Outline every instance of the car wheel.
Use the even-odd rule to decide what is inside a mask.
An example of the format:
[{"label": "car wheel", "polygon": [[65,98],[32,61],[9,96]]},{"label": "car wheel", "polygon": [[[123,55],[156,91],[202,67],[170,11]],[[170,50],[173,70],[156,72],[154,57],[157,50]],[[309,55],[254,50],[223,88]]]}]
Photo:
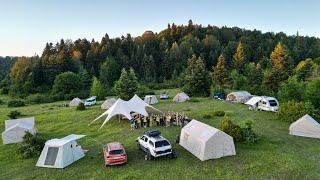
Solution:
[{"label": "car wheel", "polygon": [[140,151],[142,149],[139,143],[137,141],[137,147]]},{"label": "car wheel", "polygon": [[177,158],[177,154],[173,151],[171,154],[171,158],[173,159]]},{"label": "car wheel", "polygon": [[152,158],[152,156],[150,152],[148,152],[147,155],[147,160],[151,160]]}]

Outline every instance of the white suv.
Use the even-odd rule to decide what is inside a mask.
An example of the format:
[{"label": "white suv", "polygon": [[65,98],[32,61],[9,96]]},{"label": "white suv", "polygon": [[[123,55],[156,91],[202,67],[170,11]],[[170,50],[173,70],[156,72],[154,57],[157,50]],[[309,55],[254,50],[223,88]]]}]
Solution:
[{"label": "white suv", "polygon": [[149,130],[151,131],[146,131],[142,136],[138,137],[137,142],[137,144],[138,148],[146,152],[147,154],[147,159],[150,160],[153,158],[163,156],[169,156],[172,158],[176,158],[176,154],[175,153],[172,149],[170,142],[161,136],[159,135],[162,134],[158,131],[154,130]]},{"label": "white suv", "polygon": [[87,99],[86,100],[84,104],[86,106],[92,106],[96,104],[96,96],[92,96],[94,97],[91,97]]}]

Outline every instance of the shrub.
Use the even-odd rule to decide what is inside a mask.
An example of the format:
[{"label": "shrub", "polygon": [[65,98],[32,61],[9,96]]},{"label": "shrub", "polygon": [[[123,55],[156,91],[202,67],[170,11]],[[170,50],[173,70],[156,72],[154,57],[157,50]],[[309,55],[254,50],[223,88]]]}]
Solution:
[{"label": "shrub", "polygon": [[84,104],[85,103],[80,102],[76,108],[76,110],[81,110],[79,111],[84,110],[86,109],[86,108]]},{"label": "shrub", "polygon": [[200,102],[200,100],[196,98],[192,98],[188,101],[191,102]]},{"label": "shrub", "polygon": [[290,123],[295,121],[299,118],[306,114],[310,114],[311,115],[313,114],[315,110],[313,105],[309,102],[302,102],[290,101],[281,105],[278,114],[277,112],[277,117],[278,119],[283,121],[290,122]]},{"label": "shrub", "polygon": [[233,137],[233,139],[237,142],[243,142],[245,139],[244,135],[243,137],[242,129],[237,125],[232,122],[228,117],[229,116],[224,116],[224,117],[220,124],[220,129],[226,133]]},{"label": "shrub", "polygon": [[252,127],[252,122],[248,121],[247,121],[243,127],[239,127],[241,126],[235,124],[226,116],[224,116],[224,117],[220,124],[220,129],[226,133],[233,137],[233,139],[237,142],[244,142],[250,144],[255,143],[259,140],[258,139],[257,135],[253,132]]},{"label": "shrub", "polygon": [[203,115],[204,120],[205,119],[209,119],[213,117],[209,114],[207,114]]},{"label": "shrub", "polygon": [[4,103],[0,98],[0,105]]},{"label": "shrub", "polygon": [[29,158],[34,157],[39,155],[43,148],[45,143],[45,139],[44,139],[38,135],[33,135],[29,132],[26,132],[26,133],[23,138],[23,141],[20,145],[19,143],[18,152],[22,158]]},{"label": "shrub", "polygon": [[24,101],[20,100],[12,100],[8,102],[8,107],[18,107],[25,106],[25,105]]},{"label": "shrub", "polygon": [[26,97],[26,103],[32,104],[36,104],[45,103],[53,102],[51,98],[52,97],[44,94],[33,94]]},{"label": "shrub", "polygon": [[21,112],[17,111],[11,111],[7,116],[12,119],[17,119],[17,117],[21,116]]},{"label": "shrub", "polygon": [[249,144],[253,144],[257,142],[258,140],[258,139],[257,135],[253,132],[252,127],[252,122],[250,121],[246,121],[244,126],[242,127],[241,127],[244,138],[245,138],[245,142]]},{"label": "shrub", "polygon": [[226,113],[223,111],[214,111],[213,115],[216,116],[225,116]]}]

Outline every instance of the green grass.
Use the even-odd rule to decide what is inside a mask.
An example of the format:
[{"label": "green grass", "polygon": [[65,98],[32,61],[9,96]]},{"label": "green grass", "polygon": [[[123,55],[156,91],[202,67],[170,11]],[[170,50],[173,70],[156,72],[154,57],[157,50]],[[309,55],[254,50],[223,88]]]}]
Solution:
[{"label": "green grass", "polygon": [[[256,145],[236,144],[237,155],[203,162],[175,143],[176,136],[180,134],[180,128],[174,126],[158,128],[166,138],[170,140],[178,154],[178,159],[161,158],[150,161],[144,161],[144,152],[137,150],[135,139],[146,129],[130,131],[130,126],[127,120],[118,121],[114,119],[99,130],[102,121],[87,126],[92,120],[103,112],[99,105],[91,107],[84,111],[77,111],[73,108],[61,106],[64,102],[60,102],[15,108],[9,108],[5,105],[0,105],[0,129],[4,130],[4,120],[8,119],[6,114],[15,109],[27,116],[35,116],[37,132],[48,139],[53,138],[61,138],[71,133],[88,135],[77,142],[84,148],[90,150],[84,158],[63,169],[35,168],[37,158],[27,159],[20,159],[16,151],[18,145],[0,145],[0,179],[90,179],[169,179],[211,179],[215,178],[224,179],[320,179],[320,141],[316,139],[288,136],[289,123],[277,121],[274,114],[267,112],[257,112],[249,111],[246,106],[213,100],[209,98],[198,98],[200,102],[190,102],[174,104],[171,99],[178,90],[168,90],[171,100],[161,101],[155,107],[163,111],[185,111],[189,117],[202,121],[215,127],[219,127],[219,123],[222,117],[212,116],[206,119],[202,116],[218,110],[224,110],[237,124],[250,119],[253,123],[253,129],[261,139]],[[128,163],[122,166],[104,168],[102,145],[114,141],[119,141],[123,143],[128,155]],[[8,100],[7,96],[0,99]],[[156,91],[157,95],[163,91]]]}]

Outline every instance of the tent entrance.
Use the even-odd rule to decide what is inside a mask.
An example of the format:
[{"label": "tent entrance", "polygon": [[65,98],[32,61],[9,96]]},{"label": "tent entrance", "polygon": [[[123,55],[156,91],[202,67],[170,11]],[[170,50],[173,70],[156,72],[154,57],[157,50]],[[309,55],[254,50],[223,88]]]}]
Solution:
[{"label": "tent entrance", "polygon": [[55,163],[57,156],[59,148],[57,147],[48,147],[48,149],[46,157],[44,164],[45,165],[54,166],[55,164]]}]

